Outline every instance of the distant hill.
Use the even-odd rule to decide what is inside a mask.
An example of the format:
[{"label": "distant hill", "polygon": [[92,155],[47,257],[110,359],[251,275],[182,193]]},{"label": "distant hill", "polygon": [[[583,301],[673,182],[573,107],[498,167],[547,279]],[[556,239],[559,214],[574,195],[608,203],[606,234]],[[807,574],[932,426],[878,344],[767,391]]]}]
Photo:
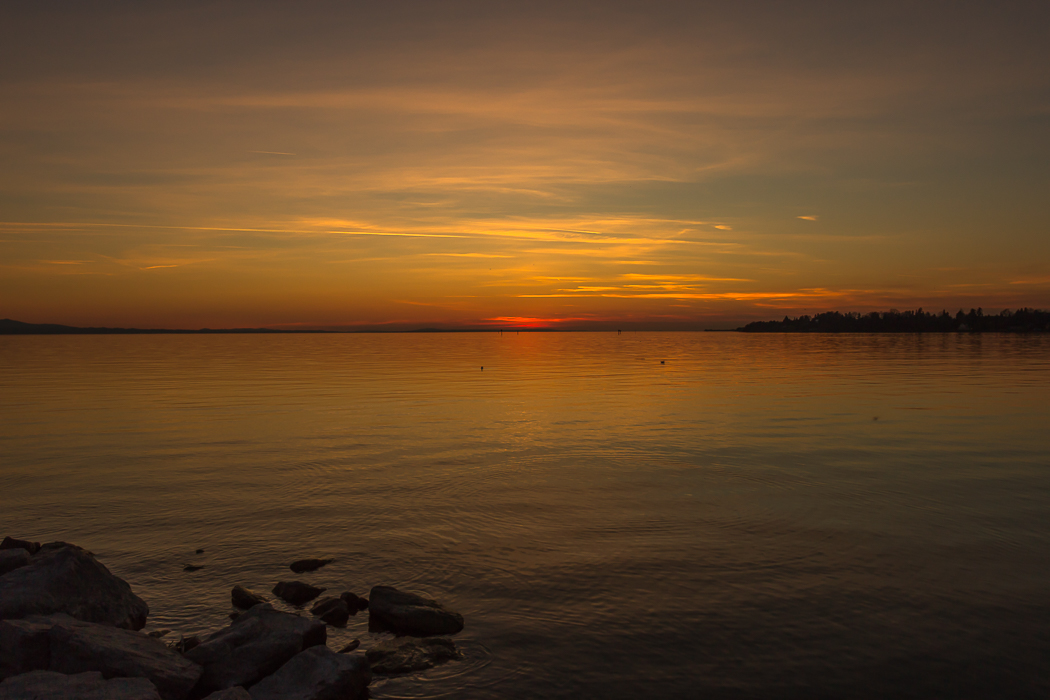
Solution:
[{"label": "distant hill", "polygon": [[985,316],[981,309],[971,309],[967,314],[961,310],[953,316],[946,311],[937,314],[924,312],[921,308],[915,311],[904,311],[872,312],[865,314],[850,312],[826,312],[812,316],[806,315],[793,318],[786,317],[781,321],[752,322],[736,330],[743,332],[756,333],[768,332],[873,333],[975,332],[1017,332],[1021,333],[1050,332],[1050,312],[1025,308],[1015,311],[1005,310],[999,314]]},{"label": "distant hill", "polygon": [[77,327],[55,324],[39,324],[27,323],[9,319],[0,319],[0,335],[42,335],[137,334],[231,334],[274,333],[325,333],[331,331],[299,330],[282,330],[263,328],[209,329],[188,330],[182,329],[146,329],[124,328],[90,327]]}]

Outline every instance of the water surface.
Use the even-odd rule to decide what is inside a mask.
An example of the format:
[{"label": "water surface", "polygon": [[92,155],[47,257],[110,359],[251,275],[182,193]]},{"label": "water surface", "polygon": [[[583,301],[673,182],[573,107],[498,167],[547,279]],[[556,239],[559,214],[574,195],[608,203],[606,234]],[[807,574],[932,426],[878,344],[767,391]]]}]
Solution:
[{"label": "water surface", "polygon": [[[745,335],[728,333],[291,335],[0,337],[0,534],[72,541],[90,549],[151,605],[150,626],[190,635],[224,626],[234,583],[268,592],[296,557],[332,555],[337,562],[301,578],[337,592],[387,584],[431,595],[463,613],[467,628],[455,638],[466,658],[431,671],[373,683],[373,698],[543,698],[1047,697],[1050,677],[1050,339],[1039,336],[957,335]],[[328,636],[333,649],[354,638],[373,644],[365,613]]]}]

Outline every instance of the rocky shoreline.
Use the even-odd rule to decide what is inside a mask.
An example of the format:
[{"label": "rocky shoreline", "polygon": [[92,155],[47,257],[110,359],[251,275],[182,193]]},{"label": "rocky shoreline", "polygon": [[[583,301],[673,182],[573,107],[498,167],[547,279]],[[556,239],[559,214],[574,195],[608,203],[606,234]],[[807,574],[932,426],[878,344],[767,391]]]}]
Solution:
[{"label": "rocky shoreline", "polygon": [[[310,616],[276,610],[265,596],[235,584],[231,591],[231,602],[236,609],[228,626],[201,637],[182,638],[167,645],[154,634],[143,633],[150,607],[132,591],[130,584],[113,574],[86,549],[64,542],[42,544],[7,536],[0,545],[0,700],[35,700],[45,698],[74,698],[92,700],[355,700],[368,697],[368,687],[374,675],[410,673],[461,657],[450,637],[463,629],[463,617],[438,602],[388,586],[374,586],[366,599],[348,591],[321,599],[310,608]],[[327,646],[327,626],[343,627],[351,616],[367,609],[370,628],[395,634],[360,653],[358,639],[336,652]],[[277,581],[272,594],[299,607],[317,599],[325,590],[300,581]],[[295,574],[312,571],[331,563],[331,559],[302,559],[288,566]]]}]

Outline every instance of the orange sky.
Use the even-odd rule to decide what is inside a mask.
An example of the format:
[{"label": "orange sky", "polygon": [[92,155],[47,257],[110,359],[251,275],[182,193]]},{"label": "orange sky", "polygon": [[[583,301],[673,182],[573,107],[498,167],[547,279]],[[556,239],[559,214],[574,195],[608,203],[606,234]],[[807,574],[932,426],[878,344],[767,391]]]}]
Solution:
[{"label": "orange sky", "polygon": [[265,326],[384,328],[442,327],[705,328],[818,310],[1050,306],[1050,13],[1046,4],[876,3],[858,10],[843,3],[420,3],[182,3],[177,6],[107,2],[78,4],[35,3],[0,11],[0,318],[79,325],[198,327]]}]

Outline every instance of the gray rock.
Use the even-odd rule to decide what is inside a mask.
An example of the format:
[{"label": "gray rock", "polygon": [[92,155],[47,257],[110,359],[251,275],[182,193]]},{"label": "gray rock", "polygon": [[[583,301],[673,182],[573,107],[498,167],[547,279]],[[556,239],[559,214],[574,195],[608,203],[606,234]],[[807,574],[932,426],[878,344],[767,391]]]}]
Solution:
[{"label": "gray rock", "polygon": [[243,609],[249,609],[255,605],[269,602],[265,597],[247,588],[237,585],[231,590],[231,601],[234,606]]},{"label": "gray rock", "polygon": [[34,671],[5,680],[0,685],[0,700],[162,700],[156,689],[148,680],[141,678],[120,678],[105,680],[100,672],[88,672],[71,675],[47,671]]},{"label": "gray rock", "polygon": [[90,553],[74,545],[63,543],[49,543],[30,559],[28,564],[0,576],[0,619],[16,619],[35,614],[42,615],[65,613],[81,620],[136,630],[141,629],[145,624],[149,609],[145,602],[135,595],[125,581],[114,575]]},{"label": "gray rock", "polygon": [[199,687],[204,693],[239,686],[249,686],[274,672],[290,659],[304,649],[325,643],[327,636],[325,623],[274,610],[270,604],[261,604],[242,614],[227,627],[209,636],[198,646],[187,651],[184,656],[204,667]]},{"label": "gray rock", "polygon": [[367,661],[362,655],[348,655],[335,653],[325,646],[315,646],[300,653],[285,664],[275,673],[251,688],[250,693],[252,700],[359,700],[367,697],[367,687],[371,680],[371,672]]},{"label": "gray rock", "polygon": [[247,690],[239,686],[217,691],[206,696],[203,700],[251,700],[251,696]]},{"label": "gray rock", "polygon": [[121,677],[146,678],[153,684],[163,700],[181,700],[187,696],[196,684],[202,672],[201,667],[167,647],[163,642],[138,632],[76,620],[64,615],[56,615],[49,617],[33,617],[28,621],[43,624],[51,623],[48,639],[50,650],[49,670],[69,674],[97,671],[107,678]]},{"label": "gray rock", "polygon": [[317,597],[321,593],[327,589],[319,588],[299,581],[285,582],[277,582],[272,592],[276,595],[292,605],[302,605]]},{"label": "gray rock", "polygon": [[30,561],[30,554],[27,550],[20,548],[11,548],[13,549],[0,550],[0,576],[23,566],[27,565]]},{"label": "gray rock", "polygon": [[445,638],[414,639],[406,637],[385,640],[366,652],[366,657],[374,673],[386,675],[406,673],[428,669],[438,664],[461,657],[452,640]]},{"label": "gray rock", "polygon": [[294,573],[302,573],[316,570],[335,560],[331,558],[325,559],[311,558],[309,559],[304,559],[293,562],[289,567]]},{"label": "gray rock", "polygon": [[0,620],[0,679],[36,670],[46,670],[50,664],[50,647],[48,635],[53,623],[49,620],[35,621],[31,620]]},{"label": "gray rock", "polygon": [[17,549],[25,549],[30,555],[35,554],[42,548],[40,542],[33,542],[6,536],[0,544],[0,550]]},{"label": "gray rock", "polygon": [[389,629],[397,634],[423,637],[439,635],[455,634],[463,630],[463,619],[460,614],[445,607],[436,601],[424,598],[413,593],[403,592],[388,586],[376,586],[371,589],[369,603],[370,625],[382,629]]},{"label": "gray rock", "polygon": [[[311,608],[311,613],[319,618],[326,623],[332,625],[341,627],[345,626],[351,613],[349,608],[346,602],[339,598],[330,597],[322,600]],[[354,612],[356,615],[356,608]]]}]

